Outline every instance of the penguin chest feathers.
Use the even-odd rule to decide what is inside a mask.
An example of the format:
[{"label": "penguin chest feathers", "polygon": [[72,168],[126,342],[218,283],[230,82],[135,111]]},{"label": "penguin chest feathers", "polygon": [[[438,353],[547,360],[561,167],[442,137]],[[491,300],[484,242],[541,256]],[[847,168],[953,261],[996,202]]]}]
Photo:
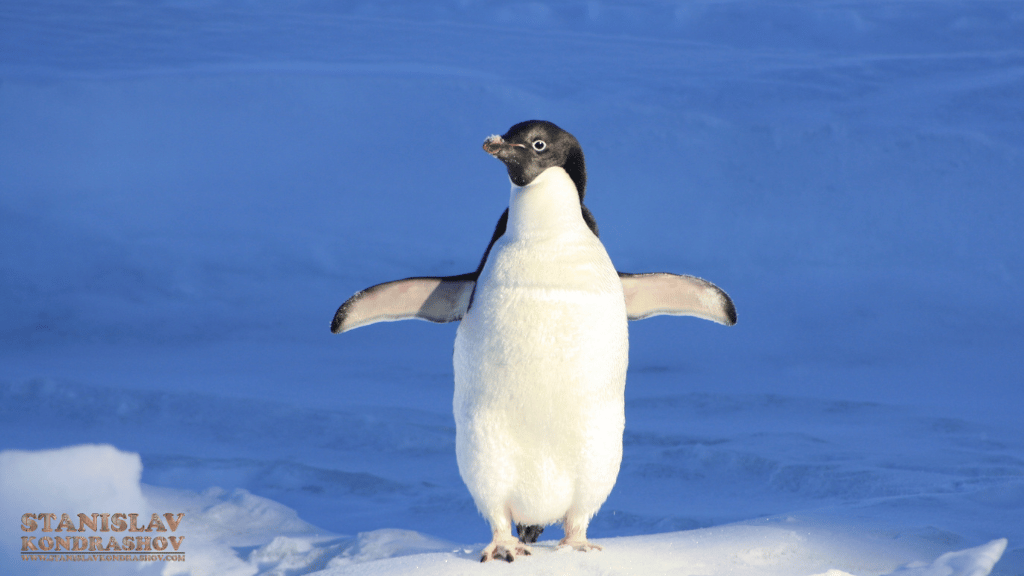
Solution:
[{"label": "penguin chest feathers", "polygon": [[495,242],[478,279],[473,301],[457,333],[456,352],[471,352],[456,372],[477,374],[481,369],[490,373],[477,385],[487,387],[498,381],[514,382],[518,387],[557,386],[552,381],[563,381],[572,388],[582,373],[607,366],[609,359],[625,367],[628,344],[627,314],[621,281],[604,247],[583,219],[579,196],[571,177],[560,167],[550,167],[525,186],[512,186],[506,232]]},{"label": "penguin chest feathers", "polygon": [[593,514],[611,491],[618,471],[624,422],[624,391],[628,352],[627,319],[621,281],[600,241],[583,220],[578,193],[564,169],[550,167],[526,187],[513,186],[506,233],[496,241],[481,272],[471,306],[458,329],[454,351],[456,443],[460,472],[481,510],[508,507],[516,521],[543,525],[561,519],[570,508]]},{"label": "penguin chest feathers", "polygon": [[525,290],[576,291],[582,293],[621,293],[621,283],[604,247],[583,219],[578,192],[568,175],[561,167],[552,167],[544,171],[528,185],[512,187],[506,231],[495,243],[479,279],[477,293],[486,292],[491,286],[520,287]]},{"label": "penguin chest feathers", "polygon": [[588,344],[596,340],[625,338],[626,318],[621,282],[608,255],[600,241],[583,220],[578,193],[572,181],[561,167],[553,167],[544,171],[528,185],[512,187],[506,231],[495,243],[479,278],[473,304],[467,316],[475,316],[490,338],[500,338],[506,347],[540,347],[539,342],[522,339],[537,339],[546,343],[546,348],[535,350],[534,354],[561,354],[579,347],[580,354],[586,354]]}]

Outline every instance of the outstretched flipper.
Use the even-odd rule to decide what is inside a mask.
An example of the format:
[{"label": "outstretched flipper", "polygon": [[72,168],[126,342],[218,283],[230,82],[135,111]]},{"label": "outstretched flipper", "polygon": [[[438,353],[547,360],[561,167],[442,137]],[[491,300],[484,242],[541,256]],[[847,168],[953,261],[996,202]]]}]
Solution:
[{"label": "outstretched flipper", "polygon": [[421,319],[437,323],[445,323],[461,320],[468,309],[475,284],[477,274],[471,273],[457,276],[439,277],[416,277],[379,284],[358,292],[340,306],[331,323],[331,331],[336,334],[377,322],[411,319]]},{"label": "outstretched flipper", "polygon": [[729,296],[722,290],[708,281],[692,276],[663,273],[651,273],[635,274],[619,272],[625,296],[628,320],[639,320],[658,315],[682,315],[699,317],[729,326],[734,325],[737,319],[735,307]]}]

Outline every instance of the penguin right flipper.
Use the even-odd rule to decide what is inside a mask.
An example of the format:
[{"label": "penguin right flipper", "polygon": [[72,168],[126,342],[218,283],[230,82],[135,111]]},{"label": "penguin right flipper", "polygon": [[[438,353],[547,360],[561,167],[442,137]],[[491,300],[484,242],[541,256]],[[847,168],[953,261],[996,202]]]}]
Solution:
[{"label": "penguin right flipper", "polygon": [[460,320],[467,312],[478,274],[470,273],[456,276],[440,277],[416,277],[379,284],[358,292],[340,306],[331,323],[331,331],[336,334],[377,322],[411,319],[421,319],[437,323],[445,323]]},{"label": "penguin right flipper", "polygon": [[734,325],[737,319],[735,307],[731,299],[723,290],[711,283],[698,277],[665,273],[654,273],[634,274],[618,272],[623,287],[629,320],[639,320],[658,315],[682,315],[699,317],[729,326]]}]

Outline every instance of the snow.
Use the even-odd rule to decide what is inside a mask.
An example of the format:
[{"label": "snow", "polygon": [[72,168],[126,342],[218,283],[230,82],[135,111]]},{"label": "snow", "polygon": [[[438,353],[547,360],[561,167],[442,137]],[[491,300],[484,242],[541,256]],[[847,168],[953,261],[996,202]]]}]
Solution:
[{"label": "snow", "polygon": [[[184,515],[188,525],[179,525],[186,562],[147,562],[126,571],[123,564],[62,563],[62,573],[113,574],[141,572],[156,574],[237,575],[315,573],[326,575],[355,574],[474,574],[494,567],[480,567],[477,546],[462,546],[407,529],[381,529],[348,536],[327,533],[300,519],[293,509],[243,490],[208,489],[201,493],[139,485],[139,456],[104,445],[82,445],[33,453],[13,450],[0,453],[0,462],[6,470],[17,470],[18,474],[6,474],[0,489],[5,527],[17,526],[21,510],[51,509],[62,510],[142,510],[173,510]],[[836,521],[788,516],[694,530],[596,540],[607,550],[583,554],[555,548],[554,541],[541,541],[530,558],[517,561],[533,574],[694,574],[739,572],[749,574],[820,573],[841,576],[851,572],[881,574],[897,563],[903,566],[892,573],[904,576],[988,575],[1008,543],[1003,538],[972,548],[944,553],[931,562],[907,561],[914,553],[927,555],[949,539],[949,534],[875,532],[835,525]],[[4,568],[10,572],[45,574],[54,567],[49,563],[28,564],[7,556]],[[7,541],[17,540],[17,530],[7,529],[3,535]],[[68,471],[73,469],[75,482],[68,486]]]},{"label": "snow", "polygon": [[[323,2],[7,0],[0,5],[0,569],[4,574],[364,574],[529,572],[558,574],[1007,575],[1024,573],[1024,424],[1020,350],[1024,349],[1024,187],[1024,7],[1013,1],[650,2]],[[736,302],[740,323],[729,328],[694,319],[660,317],[632,323],[624,460],[618,483],[590,529],[601,553],[554,551],[561,530],[550,527],[532,557],[480,566],[476,554],[490,536],[458,475],[454,456],[451,357],[455,326],[408,322],[368,326],[336,337],[327,328],[338,305],[358,289],[401,277],[460,273],[474,269],[509,195],[502,167],[479,148],[486,137],[530,117],[554,121],[580,139],[588,161],[588,203],[620,271],[692,273],[723,287]],[[186,562],[39,562],[19,559],[22,514],[184,512]]]},{"label": "snow", "polygon": [[3,530],[6,544],[20,539],[23,513],[47,510],[129,510],[143,512],[148,508],[140,483],[142,464],[138,454],[122,452],[110,446],[76,446],[78,447],[35,451],[8,450],[0,453],[0,470],[6,471],[0,478],[0,512],[4,519]]}]

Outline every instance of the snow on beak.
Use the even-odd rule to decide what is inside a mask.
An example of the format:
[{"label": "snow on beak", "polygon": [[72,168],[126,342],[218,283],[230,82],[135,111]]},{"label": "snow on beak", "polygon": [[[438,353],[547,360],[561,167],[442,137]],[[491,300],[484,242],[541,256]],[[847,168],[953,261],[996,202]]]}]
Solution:
[{"label": "snow on beak", "polygon": [[493,156],[497,156],[500,151],[509,147],[508,143],[505,143],[501,136],[495,135],[491,135],[483,142],[483,148],[485,151]]},{"label": "snow on beak", "polygon": [[483,142],[483,148],[486,152],[499,159],[503,159],[508,156],[512,148],[516,147],[525,148],[523,145],[506,142],[501,136],[495,135],[491,135]]}]

